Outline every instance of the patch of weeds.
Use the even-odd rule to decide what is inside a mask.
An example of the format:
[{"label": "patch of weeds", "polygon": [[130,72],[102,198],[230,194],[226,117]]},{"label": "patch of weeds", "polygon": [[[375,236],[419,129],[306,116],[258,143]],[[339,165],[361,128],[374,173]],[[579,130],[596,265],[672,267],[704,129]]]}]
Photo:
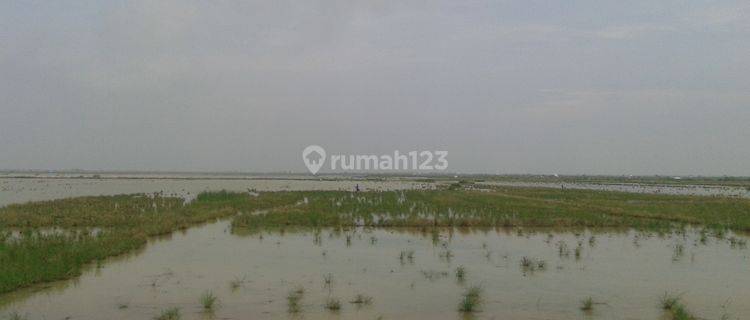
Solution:
[{"label": "patch of weeds", "polygon": [[465,279],[466,274],[466,270],[464,266],[458,266],[455,271],[455,273],[456,279],[460,282],[464,281]]},{"label": "patch of weeds", "polygon": [[357,294],[354,298],[350,303],[354,304],[363,305],[368,305],[372,304],[373,298],[369,296],[362,294]]},{"label": "patch of weeds", "polygon": [[206,291],[201,295],[200,300],[200,302],[204,310],[213,310],[215,307],[218,300],[218,298],[210,291]]},{"label": "patch of weeds", "polygon": [[449,249],[447,249],[439,253],[439,257],[447,262],[450,262],[454,256],[453,252]]},{"label": "patch of weeds", "polygon": [[160,315],[154,318],[154,320],[177,320],[181,319],[181,314],[180,309],[175,307],[176,308],[172,308],[164,310]]},{"label": "patch of weeds", "polygon": [[684,255],[684,245],[682,244],[677,244],[674,246],[672,260],[675,261],[679,261]]},{"label": "patch of weeds", "polygon": [[675,295],[668,293],[670,292],[665,292],[665,293],[660,299],[660,306],[665,310],[671,310],[676,306],[680,304],[680,295]]},{"label": "patch of weeds", "polygon": [[291,313],[297,313],[301,311],[300,301],[303,297],[305,291],[303,287],[300,286],[290,291],[287,296],[288,312]]},{"label": "patch of weeds", "polygon": [[567,257],[570,255],[570,251],[569,250],[566,242],[561,240],[557,244],[558,249],[558,253],[560,257]]},{"label": "patch of weeds", "polygon": [[532,273],[538,270],[542,271],[546,270],[546,261],[542,260],[537,260],[532,258],[526,257],[522,257],[520,263],[522,271],[527,272],[532,272]]},{"label": "patch of weeds", "polygon": [[580,309],[584,311],[592,311],[594,306],[594,302],[592,297],[587,297],[587,298],[581,301],[581,305]]},{"label": "patch of weeds", "polygon": [[407,261],[412,264],[414,263],[415,252],[412,250],[405,250],[400,252],[399,259],[402,265],[406,263]]},{"label": "patch of weeds", "polygon": [[324,284],[327,287],[331,287],[333,284],[334,279],[332,273],[328,273],[323,276]]},{"label": "patch of weeds", "polygon": [[478,286],[473,286],[467,289],[463,296],[461,301],[459,304],[459,312],[469,313],[476,312],[483,302],[482,295],[483,290],[482,287],[477,285]]},{"label": "patch of weeds", "polygon": [[729,239],[730,245],[731,248],[744,249],[747,247],[747,240],[739,238],[734,237],[730,237]]},{"label": "patch of weeds", "polygon": [[342,307],[342,305],[339,299],[335,298],[329,298],[326,302],[325,307],[327,310],[334,311],[339,311]]},{"label": "patch of weeds", "polygon": [[444,271],[426,270],[422,270],[421,272],[424,277],[429,280],[432,281],[439,279],[444,278],[448,276],[448,272]]},{"label": "patch of weeds", "polygon": [[237,277],[229,282],[230,290],[235,291],[241,287],[242,287],[246,280],[245,281],[246,277],[244,276],[241,278]]}]

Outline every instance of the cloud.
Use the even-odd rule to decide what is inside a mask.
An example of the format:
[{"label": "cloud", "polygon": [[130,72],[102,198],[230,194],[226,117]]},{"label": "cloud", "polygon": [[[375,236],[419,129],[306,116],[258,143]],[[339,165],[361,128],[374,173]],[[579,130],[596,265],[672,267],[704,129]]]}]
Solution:
[{"label": "cloud", "polygon": [[[0,167],[193,170],[197,169],[266,171],[303,169],[298,153],[303,146],[316,142],[341,151],[384,153],[394,149],[443,148],[451,152],[454,170],[479,172],[642,173],[677,171],[689,173],[740,173],[749,171],[746,162],[734,161],[748,152],[738,137],[749,135],[743,124],[750,120],[746,90],[750,85],[750,45],[746,40],[746,4],[691,3],[598,1],[557,4],[516,1],[490,2],[313,2],[132,1],[66,4],[21,2],[0,3],[1,44],[0,49],[0,147]],[[693,152],[696,142],[712,145]]]}]

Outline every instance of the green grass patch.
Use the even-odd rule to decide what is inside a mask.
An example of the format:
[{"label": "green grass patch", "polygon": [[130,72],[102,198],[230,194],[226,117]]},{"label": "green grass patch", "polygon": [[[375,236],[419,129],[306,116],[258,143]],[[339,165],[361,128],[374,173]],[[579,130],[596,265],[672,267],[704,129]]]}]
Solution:
[{"label": "green grass patch", "polygon": [[[39,283],[67,279],[80,275],[84,267],[89,263],[136,250],[143,247],[150,237],[184,229],[194,225],[243,212],[253,212],[288,202],[291,195],[271,193],[256,196],[223,192],[202,193],[194,202],[186,204],[182,199],[140,194],[111,196],[85,197],[27,203],[0,208],[0,294]],[[15,236],[9,230],[16,230]]]},{"label": "green grass patch", "polygon": [[582,190],[566,190],[535,188],[517,188],[504,187],[481,191],[467,191],[450,190],[416,191],[364,192],[357,193],[334,191],[296,192],[282,192],[284,198],[295,199],[291,204],[279,206],[259,214],[244,214],[234,218],[233,227],[303,226],[323,227],[328,226],[413,227],[436,226],[461,227],[498,227],[502,226],[557,227],[614,227],[665,228],[687,224],[699,224],[715,228],[731,228],[739,230],[750,230],[750,200],[734,198],[658,195]]}]

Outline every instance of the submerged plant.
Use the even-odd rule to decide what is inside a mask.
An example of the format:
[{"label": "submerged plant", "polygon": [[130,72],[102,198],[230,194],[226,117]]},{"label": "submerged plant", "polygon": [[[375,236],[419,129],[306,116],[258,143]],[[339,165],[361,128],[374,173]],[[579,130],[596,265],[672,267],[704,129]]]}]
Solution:
[{"label": "submerged plant", "polygon": [[533,260],[529,258],[524,256],[522,258],[520,263],[522,268],[532,268],[533,266]]},{"label": "submerged plant", "polygon": [[593,310],[594,303],[592,297],[587,297],[587,298],[581,301],[581,305],[580,309],[584,311],[589,311]]},{"label": "submerged plant", "polygon": [[446,260],[444,261],[450,262],[454,256],[453,252],[449,249],[446,249],[446,250],[439,253],[439,256],[440,258]]},{"label": "submerged plant", "polygon": [[444,271],[426,270],[422,270],[421,272],[423,276],[427,279],[431,281],[433,281],[438,279],[447,277],[449,274],[448,272]]},{"label": "submerged plant", "polygon": [[341,309],[342,305],[339,299],[333,298],[329,298],[326,303],[325,306],[325,308],[331,311],[338,311]]},{"label": "submerged plant", "polygon": [[455,271],[455,275],[457,280],[459,281],[463,281],[465,279],[466,271],[464,266],[458,266]]},{"label": "submerged plant", "polygon": [[568,257],[570,253],[566,242],[561,240],[557,243],[558,249],[558,253],[560,257]]},{"label": "submerged plant", "polygon": [[681,304],[678,304],[672,308],[671,311],[673,320],[696,320],[697,318],[692,315],[685,307],[685,306]]},{"label": "submerged plant", "polygon": [[238,289],[244,284],[245,280],[245,276],[241,277],[243,278],[236,278],[230,281],[229,285],[232,291],[234,291]]},{"label": "submerged plant", "polygon": [[350,300],[350,303],[355,304],[365,305],[369,305],[372,303],[373,299],[371,296],[369,296],[362,294],[357,294],[351,302]]},{"label": "submerged plant", "polygon": [[682,244],[676,244],[674,248],[673,256],[672,259],[673,261],[677,261],[681,259],[683,257],[684,253],[684,245]]},{"label": "submerged plant", "polygon": [[665,310],[670,310],[674,308],[675,306],[679,305],[680,297],[679,295],[674,295],[667,292],[665,292],[665,293],[660,299],[660,303],[661,307]]},{"label": "submerged plant", "polygon": [[299,287],[289,292],[287,296],[288,312],[291,313],[297,313],[301,310],[299,302],[300,302],[303,296],[305,291],[303,287]]},{"label": "submerged plant", "polygon": [[481,296],[483,291],[482,287],[477,285],[478,286],[473,286],[467,289],[463,296],[461,301],[459,305],[459,311],[466,313],[476,312],[483,301]]},{"label": "submerged plant", "polygon": [[399,259],[402,265],[407,261],[410,263],[413,263],[414,261],[414,257],[415,253],[414,250],[405,250],[400,252]]},{"label": "submerged plant", "polygon": [[532,258],[530,258],[523,256],[520,262],[521,268],[524,272],[533,272],[538,270],[542,271],[546,269],[546,261],[542,260],[536,260]]},{"label": "submerged plant", "polygon": [[691,314],[687,309],[681,302],[681,299],[679,295],[670,294],[667,292],[660,298],[660,304],[662,308],[666,311],[670,312],[673,320],[694,320],[699,319]]},{"label": "submerged plant", "polygon": [[743,249],[747,247],[747,240],[739,238],[737,238],[733,236],[728,239],[730,243],[730,247],[732,248],[736,248]]},{"label": "submerged plant", "polygon": [[175,307],[176,308],[172,308],[162,311],[162,313],[158,316],[153,319],[155,320],[177,320],[181,319],[181,316],[180,309]]},{"label": "submerged plant", "polygon": [[332,273],[328,273],[323,276],[324,281],[324,285],[327,287],[331,287],[333,283],[333,275]]},{"label": "submerged plant", "polygon": [[200,300],[200,302],[204,310],[213,310],[218,299],[211,291],[206,291],[201,295]]}]

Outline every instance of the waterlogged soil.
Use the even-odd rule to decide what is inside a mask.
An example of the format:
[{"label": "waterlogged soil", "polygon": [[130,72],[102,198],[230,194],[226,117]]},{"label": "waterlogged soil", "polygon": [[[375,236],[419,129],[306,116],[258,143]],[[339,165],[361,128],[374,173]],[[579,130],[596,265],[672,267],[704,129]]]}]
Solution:
[{"label": "waterlogged soil", "polygon": [[[719,319],[727,313],[732,319],[750,316],[750,260],[741,235],[704,236],[697,232],[659,234],[628,230],[460,229],[442,229],[437,233],[412,229],[297,230],[253,232],[246,230],[230,230],[228,220],[189,229],[154,241],[139,252],[111,259],[90,268],[78,279],[28,288],[0,297],[0,316],[16,312],[31,319],[151,319],[167,308],[179,307],[183,319],[400,319],[669,319],[659,306],[659,299],[667,292],[679,294],[688,310],[701,318]],[[463,314],[457,309],[463,293],[473,285],[481,285],[483,305],[472,315]],[[287,295],[299,287],[304,288],[298,315],[288,313]],[[218,305],[213,312],[204,312],[199,297],[208,289],[218,297]],[[358,305],[349,303],[357,293],[373,297],[370,305]],[[339,299],[342,304],[340,311],[328,311],[324,306],[329,298]],[[594,301],[594,311],[580,311],[581,300],[591,296]],[[455,276],[455,269],[463,265],[466,273],[462,281]],[[533,267],[526,268],[521,265],[524,256],[534,261]],[[333,281],[326,285],[327,274]]]}]

